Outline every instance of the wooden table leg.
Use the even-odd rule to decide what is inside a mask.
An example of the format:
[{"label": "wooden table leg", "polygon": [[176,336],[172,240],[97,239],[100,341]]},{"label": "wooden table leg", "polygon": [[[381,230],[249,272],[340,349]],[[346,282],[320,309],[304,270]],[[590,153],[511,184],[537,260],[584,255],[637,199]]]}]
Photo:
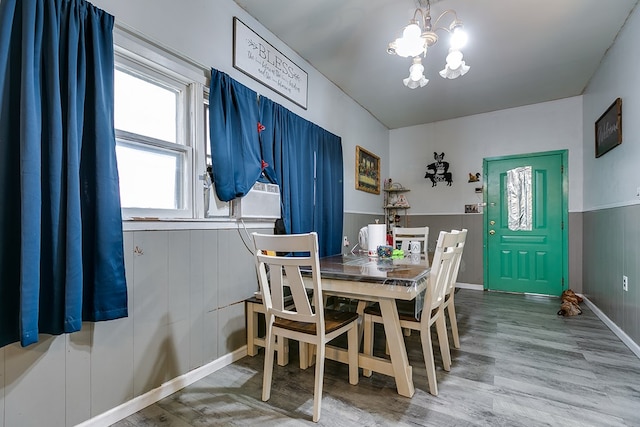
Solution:
[{"label": "wooden table leg", "polygon": [[399,394],[406,397],[412,397],[415,391],[412,379],[412,369],[409,363],[396,305],[394,300],[388,299],[380,299],[379,301],[387,343],[389,348],[391,361],[393,366],[397,389]]}]

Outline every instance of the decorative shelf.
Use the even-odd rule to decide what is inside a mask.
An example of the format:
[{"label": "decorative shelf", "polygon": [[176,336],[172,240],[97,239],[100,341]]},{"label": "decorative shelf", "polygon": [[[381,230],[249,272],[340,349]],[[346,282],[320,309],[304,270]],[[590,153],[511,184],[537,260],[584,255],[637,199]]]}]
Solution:
[{"label": "decorative shelf", "polygon": [[[399,225],[400,217],[400,211],[403,211],[402,216],[404,216],[404,227],[408,226],[407,210],[411,207],[408,205],[401,205],[390,204],[401,198],[405,198],[405,196],[397,195],[399,193],[409,192],[411,190],[403,186],[399,183],[394,183],[391,185],[385,185],[384,192],[384,199],[383,208],[385,215],[385,221],[387,228],[387,233],[391,233],[392,227]],[[384,183],[391,182],[391,178]]]}]

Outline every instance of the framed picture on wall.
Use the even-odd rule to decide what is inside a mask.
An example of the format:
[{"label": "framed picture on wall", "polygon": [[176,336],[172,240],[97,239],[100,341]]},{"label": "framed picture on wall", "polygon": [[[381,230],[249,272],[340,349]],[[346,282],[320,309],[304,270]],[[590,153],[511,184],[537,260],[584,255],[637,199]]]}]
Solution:
[{"label": "framed picture on wall", "polygon": [[598,119],[595,123],[595,157],[598,158],[622,143],[622,133],[621,112],[622,102],[621,98],[617,98],[613,103]]},{"label": "framed picture on wall", "polygon": [[359,146],[356,146],[356,159],[355,163],[356,179],[356,189],[367,192],[376,194],[380,194],[380,158],[374,154]]}]

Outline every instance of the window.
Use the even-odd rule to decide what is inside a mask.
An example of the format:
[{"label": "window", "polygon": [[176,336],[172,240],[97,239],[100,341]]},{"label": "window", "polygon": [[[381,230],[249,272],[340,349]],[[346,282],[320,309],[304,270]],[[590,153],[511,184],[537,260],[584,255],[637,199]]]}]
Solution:
[{"label": "window", "polygon": [[118,65],[115,72],[115,103],[114,118],[117,140],[117,155],[120,180],[121,204],[124,209],[156,209],[165,210],[164,215],[173,216],[170,211],[184,211],[184,216],[190,210],[188,204],[186,176],[189,149],[184,145],[185,135],[183,123],[186,85],[170,84],[166,81],[154,81],[150,74],[144,75],[139,70],[133,71]]},{"label": "window", "polygon": [[116,68],[114,74],[114,122],[116,133],[116,150],[119,174],[121,203],[123,211],[123,218],[205,218],[202,191],[196,193],[194,189],[201,189],[206,157],[205,148],[204,117],[197,106],[202,105],[207,71],[187,59],[153,44],[134,34],[116,28],[114,34],[116,57]]}]

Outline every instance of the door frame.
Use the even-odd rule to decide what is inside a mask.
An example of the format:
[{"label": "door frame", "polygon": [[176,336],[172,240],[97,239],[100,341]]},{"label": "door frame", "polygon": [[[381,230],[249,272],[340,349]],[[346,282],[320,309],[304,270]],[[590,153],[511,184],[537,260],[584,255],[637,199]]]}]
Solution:
[{"label": "door frame", "polygon": [[[483,159],[483,204],[486,208],[488,200],[488,164],[493,161],[524,159],[534,157],[553,155],[562,155],[562,220],[563,224],[562,233],[562,255],[563,282],[562,289],[563,291],[569,288],[569,232],[568,209],[568,195],[569,191],[568,174],[568,150],[559,150],[493,157],[488,157]],[[488,231],[489,229],[487,209],[483,209],[483,216],[483,286],[484,290],[488,290]]]}]

